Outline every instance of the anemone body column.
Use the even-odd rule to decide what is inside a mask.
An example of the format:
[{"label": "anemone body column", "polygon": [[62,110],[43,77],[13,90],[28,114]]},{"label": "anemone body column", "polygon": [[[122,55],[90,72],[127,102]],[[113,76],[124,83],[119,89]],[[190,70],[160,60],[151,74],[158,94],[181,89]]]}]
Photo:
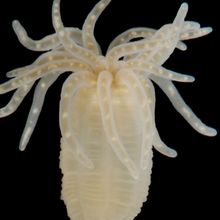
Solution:
[{"label": "anemone body column", "polygon": [[[145,143],[148,149],[148,163],[144,169],[140,165],[141,160],[143,129],[142,122],[147,120],[141,118],[140,107],[135,99],[135,94],[128,88],[134,85],[130,82],[131,86],[127,86],[118,80],[111,83],[110,88],[111,99],[105,97],[105,92],[99,93],[99,86],[105,89],[109,86],[102,84],[106,82],[98,80],[98,82],[90,80],[91,86],[85,88],[81,87],[71,100],[65,99],[66,92],[65,87],[68,88],[68,83],[65,83],[61,98],[61,106],[67,106],[68,101],[73,104],[68,108],[70,112],[64,112],[66,108],[61,109],[60,115],[61,119],[60,121],[62,134],[60,164],[63,173],[62,186],[62,197],[67,207],[68,214],[71,220],[125,220],[133,220],[136,215],[140,212],[143,202],[146,201],[150,181],[150,177],[152,165],[152,140],[150,139]],[[115,123],[115,128],[119,139],[129,159],[126,159],[127,163],[131,160],[136,168],[137,174],[132,173],[125,165],[121,160],[120,155],[115,152],[106,133],[106,129],[103,121],[108,119],[114,117],[109,123]],[[74,149],[76,146],[67,141],[66,134],[67,121],[65,124],[61,118],[67,114],[70,120],[72,134],[77,134],[77,141],[85,155],[92,162],[93,166],[87,168],[84,163],[80,162]],[[107,103],[111,104],[112,112],[113,116],[108,114],[104,115],[100,106],[100,95],[104,98],[103,103],[107,111]],[[152,125],[151,118],[151,112],[148,110],[149,118],[148,123]],[[78,79],[78,85],[81,79]],[[149,127],[149,131],[153,128]]]}]

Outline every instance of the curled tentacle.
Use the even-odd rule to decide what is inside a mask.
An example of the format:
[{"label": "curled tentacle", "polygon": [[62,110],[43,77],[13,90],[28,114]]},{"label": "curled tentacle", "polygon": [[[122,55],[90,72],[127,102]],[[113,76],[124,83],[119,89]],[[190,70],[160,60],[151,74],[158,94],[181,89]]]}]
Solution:
[{"label": "curled tentacle", "polygon": [[88,64],[93,65],[95,61],[96,63],[96,58],[95,54],[91,51],[78,45],[73,41],[70,38],[66,32],[61,19],[60,10],[60,0],[54,0],[53,4],[52,13],[53,25],[59,39],[65,49],[73,56],[83,61]]},{"label": "curled tentacle", "polygon": [[217,133],[215,129],[207,126],[199,119],[187,105],[184,101],[175,87],[171,81],[167,80],[163,80],[158,77],[154,76],[150,77],[155,81],[168,97],[176,110],[182,115],[185,119],[195,130],[204,135],[211,136],[215,136]]},{"label": "curled tentacle", "polygon": [[[12,26],[18,38],[20,43],[25,47],[30,50],[35,51],[46,51],[51,50],[57,48],[61,44],[58,38],[56,33],[47,36],[42,39],[38,40],[34,40],[29,37],[26,31],[23,26],[22,26],[18,20],[14,20],[12,24]],[[67,33],[73,41],[80,45],[82,45],[82,33],[79,29],[75,28],[65,28],[65,29]]]},{"label": "curled tentacle", "polygon": [[104,71],[99,74],[99,75],[97,83],[97,89],[99,102],[104,130],[109,143],[120,161],[128,170],[133,178],[137,179],[139,174],[136,166],[129,156],[122,142],[121,141],[116,128],[114,116],[112,108],[111,96],[111,92],[112,76],[109,72],[105,71]]},{"label": "curled tentacle", "polygon": [[101,54],[101,50],[98,44],[95,39],[94,34],[94,30],[95,24],[98,18],[104,10],[111,0],[102,0],[98,2],[89,14],[86,19],[83,26],[82,31],[83,46],[96,54]]},{"label": "curled tentacle", "polygon": [[21,151],[25,150],[26,147],[28,143],[36,125],[38,119],[43,105],[46,93],[49,88],[56,80],[61,73],[62,72],[59,72],[53,75],[49,75],[42,78],[35,89],[34,98],[33,96],[33,101],[28,117],[22,136],[20,141],[19,148]]}]

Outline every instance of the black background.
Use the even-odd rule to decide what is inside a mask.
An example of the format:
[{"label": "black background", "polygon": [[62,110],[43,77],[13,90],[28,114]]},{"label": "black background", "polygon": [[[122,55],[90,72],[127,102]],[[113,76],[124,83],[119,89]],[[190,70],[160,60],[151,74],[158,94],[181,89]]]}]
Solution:
[{"label": "black background", "polygon": [[[58,117],[60,93],[62,85],[66,77],[65,73],[51,88],[47,94],[44,106],[35,130],[25,152],[18,152],[18,146],[19,140],[22,133],[31,103],[33,94],[33,89],[18,109],[14,114],[0,120],[0,169],[1,173],[0,202],[0,219],[12,219],[33,220],[50,220],[55,219],[68,220],[63,202],[60,200],[61,174],[59,167],[60,134]],[[199,218],[207,216],[207,219],[219,219],[218,205],[219,201],[219,136],[212,138],[205,137],[194,131],[174,109],[163,93],[156,87],[157,102],[156,109],[156,121],[160,135],[167,145],[175,148],[178,152],[178,157],[174,159],[167,158],[154,150],[154,164],[149,196],[136,220],[146,219],[151,220],[162,218],[164,219]],[[166,67],[176,71],[195,75],[196,80],[193,84],[175,83],[185,100],[202,120],[209,125],[219,129],[219,50],[219,32],[220,26],[218,20],[219,14],[216,0],[189,0],[189,12],[186,20],[194,20],[200,22],[204,26],[211,26],[215,29],[211,35],[187,42],[188,48],[186,52],[176,51],[165,64]],[[32,38],[37,39],[54,32],[51,21],[51,10],[52,0],[20,0],[18,1],[1,1],[0,26],[1,58],[0,62],[1,82],[6,80],[5,73],[11,69],[31,63],[37,58],[40,53],[28,51],[18,41],[11,27],[12,19],[19,19]],[[108,45],[114,37],[128,28],[142,26],[157,28],[172,21],[182,1],[178,0],[157,1],[143,0],[128,1],[118,0],[112,0],[112,2],[97,22],[95,33],[98,41],[105,51]],[[65,26],[81,27],[86,16],[98,0],[62,0],[62,16]],[[13,93],[8,93],[0,97],[1,106],[5,105]]]}]

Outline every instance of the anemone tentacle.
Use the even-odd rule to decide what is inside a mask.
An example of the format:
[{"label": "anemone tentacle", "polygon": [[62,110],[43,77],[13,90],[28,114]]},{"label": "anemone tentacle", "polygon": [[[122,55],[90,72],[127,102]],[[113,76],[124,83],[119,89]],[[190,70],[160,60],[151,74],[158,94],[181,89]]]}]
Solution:
[{"label": "anemone tentacle", "polygon": [[[108,48],[107,53],[113,48],[119,45],[127,43],[131,41],[136,40],[140,38],[147,39],[151,39],[154,34],[155,34],[157,30],[150,28],[141,27],[139,28],[131,28],[122,33],[115,38],[110,44]],[[177,48],[181,50],[185,50],[184,48],[186,47],[184,43],[180,41],[177,44]]]},{"label": "anemone tentacle", "polygon": [[32,87],[34,83],[32,81],[32,83],[25,85],[22,86],[16,90],[11,99],[7,105],[1,108],[0,109],[0,118],[5,117],[15,112],[25,97]]},{"label": "anemone tentacle", "polygon": [[7,77],[12,78],[10,77],[15,77],[27,75],[35,68],[43,65],[53,61],[53,62],[57,61],[58,62],[61,60],[69,60],[71,59],[71,55],[64,51],[54,50],[53,51],[47,52],[39,56],[32,64],[21,68],[17,68],[8,72],[7,73]]},{"label": "anemone tentacle", "polygon": [[82,31],[83,47],[88,49],[96,54],[101,54],[101,50],[94,36],[94,30],[95,24],[98,18],[110,2],[112,0],[100,0],[94,7],[88,15],[83,25]]},{"label": "anemone tentacle", "polygon": [[23,76],[19,76],[8,81],[0,85],[0,94],[3,94],[13,90],[20,87],[25,83],[26,84],[35,81],[40,78],[47,75],[51,74],[55,72],[73,72],[83,70],[90,70],[89,66],[75,59],[63,59],[63,60],[47,62],[47,63],[35,68],[31,69],[28,73]]},{"label": "anemone tentacle", "polygon": [[205,125],[193,112],[187,105],[182,98],[174,85],[171,81],[163,79],[163,80],[158,77],[154,76],[151,76],[152,80],[155,81],[167,96],[173,105],[174,107],[185,119],[196,131],[204,135],[211,136],[215,136],[217,132],[216,131],[216,130],[212,128]]},{"label": "anemone tentacle", "polygon": [[150,74],[155,75],[162,78],[176,81],[183,82],[192,82],[194,81],[194,77],[189,75],[182,74],[172,71],[160,66],[158,66],[153,63],[141,61],[137,59],[138,60],[134,60],[128,61],[124,64],[125,67],[130,68],[135,70],[144,71],[146,74],[147,77]]},{"label": "anemone tentacle", "polygon": [[[19,42],[25,47],[30,50],[35,51],[45,51],[52,50],[56,48],[61,44],[58,38],[56,33],[49,35],[39,40],[34,40],[29,37],[26,31],[19,21],[18,20],[14,20],[12,24],[12,26],[16,35],[17,35]],[[82,45],[82,31],[77,28],[65,28],[65,30],[72,40],[77,44]]]},{"label": "anemone tentacle", "polygon": [[23,151],[26,147],[28,143],[36,125],[38,119],[41,112],[45,97],[46,94],[50,86],[56,81],[58,77],[62,72],[59,72],[43,77],[42,78],[38,83],[38,84],[35,89],[32,106],[31,107],[23,133],[20,140],[19,149]]},{"label": "anemone tentacle", "polygon": [[[21,140],[19,149],[24,150],[28,142],[36,124],[42,107],[47,90],[57,78],[61,74],[66,71],[75,73],[74,77],[71,75],[63,85],[68,87],[62,89],[62,96],[65,101],[65,95],[70,96],[69,102],[64,101],[61,109],[63,122],[61,124],[63,134],[68,145],[74,145],[73,153],[79,157],[79,161],[88,168],[92,168],[93,164],[83,151],[78,139],[70,122],[65,117],[64,106],[69,112],[73,107],[73,101],[80,88],[90,86],[90,79],[97,81],[97,91],[100,109],[102,117],[103,125],[107,138],[113,150],[134,178],[138,178],[138,171],[136,166],[127,153],[125,148],[117,132],[112,106],[111,93],[111,88],[113,78],[121,80],[130,90],[131,94],[139,105],[143,107],[139,112],[143,118],[150,112],[154,122],[154,110],[155,94],[150,80],[155,81],[168,97],[178,112],[188,121],[191,126],[199,132],[205,135],[212,136],[216,135],[216,130],[205,125],[191,110],[182,99],[177,90],[171,81],[190,82],[194,82],[194,77],[174,72],[163,67],[163,65],[176,48],[183,50],[187,49],[186,45],[181,41],[200,37],[208,34],[213,30],[209,27],[201,28],[199,23],[192,21],[184,21],[188,10],[188,5],[184,2],[178,11],[173,23],[162,26],[158,31],[151,28],[133,28],[129,29],[118,36],[113,40],[108,49],[105,57],[101,55],[101,50],[94,36],[94,30],[96,22],[98,18],[110,2],[112,0],[100,0],[91,11],[87,17],[81,30],[74,28],[67,28],[63,25],[60,13],[60,0],[54,0],[52,10],[52,19],[55,32],[39,40],[32,40],[28,35],[26,31],[19,21],[15,20],[12,25],[15,32],[21,44],[30,50],[39,51],[49,51],[40,56],[30,65],[12,70],[7,73],[8,81],[0,85],[0,95],[16,89],[17,89],[8,104],[0,109],[0,117],[4,117],[14,112],[20,104],[36,80],[40,79],[39,83],[35,90],[33,102]],[[150,126],[153,128],[152,143],[156,149],[167,156],[174,157],[176,152],[164,144],[159,135],[155,123]],[[142,143],[142,154],[146,156],[147,151],[145,144],[146,124],[143,124],[142,129],[143,136]],[[143,86],[140,80],[142,74],[148,81],[149,90]],[[140,161],[144,169],[144,157]],[[70,85],[75,85],[74,89],[70,91]],[[133,87],[132,81],[139,87]],[[148,99],[154,103],[147,104]],[[81,79],[79,83],[73,80]],[[110,117],[104,117],[107,113]]]},{"label": "anemone tentacle", "polygon": [[56,32],[38,40],[33,40],[18,20],[14,20],[12,24],[15,34],[22,45],[30,50],[44,52],[32,64],[9,71],[6,75],[9,79],[0,85],[0,95],[15,90],[14,94],[8,104],[0,109],[0,118],[13,113],[19,106],[36,81],[39,80],[35,90],[32,105],[20,141],[19,149],[24,151],[35,128],[42,109],[47,91],[60,75],[66,72],[72,72],[63,85],[61,95],[59,115],[59,123],[62,136],[61,147],[60,166],[63,173],[63,181],[62,198],[67,206],[68,215],[72,219],[104,219],[110,213],[114,216],[108,219],[133,219],[146,199],[150,178],[152,163],[153,147],[161,153],[169,157],[175,157],[178,153],[169,147],[162,141],[158,132],[155,120],[155,104],[156,100],[153,82],[157,84],[167,96],[176,110],[195,130],[204,135],[213,136],[217,134],[215,129],[207,126],[197,117],[184,101],[171,81],[188,82],[194,82],[194,77],[165,69],[164,64],[176,48],[184,51],[188,48],[183,41],[207,35],[213,30],[209,27],[201,27],[199,23],[185,20],[188,10],[187,2],[181,5],[172,23],[161,26],[158,30],[142,27],[129,29],[116,37],[110,44],[106,54],[102,55],[101,49],[95,38],[94,31],[96,22],[111,0],[99,0],[88,15],[81,29],[76,28],[64,27],[60,12],[60,0],[53,0],[52,11],[52,23]]},{"label": "anemone tentacle", "polygon": [[52,10],[52,15],[53,25],[59,39],[65,49],[71,54],[75,57],[79,59],[92,66],[96,60],[97,59],[94,53],[91,51],[78,45],[73,41],[70,38],[68,34],[67,34],[62,22],[60,12],[60,0],[54,0]]}]

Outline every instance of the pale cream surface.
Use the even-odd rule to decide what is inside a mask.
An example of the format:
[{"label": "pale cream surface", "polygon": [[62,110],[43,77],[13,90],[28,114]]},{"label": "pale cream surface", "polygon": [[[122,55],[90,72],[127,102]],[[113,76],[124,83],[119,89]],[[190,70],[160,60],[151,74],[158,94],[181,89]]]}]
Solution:
[{"label": "pale cream surface", "polygon": [[189,8],[186,2],[182,4],[173,22],[162,26],[159,30],[148,28],[132,28],[115,37],[104,56],[94,36],[94,29],[97,19],[110,2],[110,0],[100,0],[91,11],[85,20],[82,30],[75,28],[67,28],[63,25],[60,13],[60,0],[53,0],[52,19],[55,33],[38,40],[32,40],[20,22],[15,20],[12,25],[17,36],[22,45],[31,50],[45,52],[35,61],[31,65],[15,69],[7,73],[9,80],[0,85],[0,94],[16,90],[8,104],[0,109],[0,117],[4,117],[13,113],[19,106],[36,81],[40,79],[35,89],[32,106],[20,142],[19,150],[25,150],[36,124],[42,108],[47,90],[56,81],[60,74],[67,72],[73,73],[66,79],[62,89],[59,120],[62,135],[60,165],[64,175],[63,180],[62,198],[67,206],[67,212],[71,219],[96,220],[102,219],[117,220],[133,219],[139,212],[148,192],[152,162],[152,146],[166,156],[173,157],[177,155],[176,151],[165,145],[160,137],[155,124],[155,96],[152,81],[160,87],[168,97],[176,110],[181,114],[192,127],[203,135],[216,136],[216,130],[207,126],[198,118],[184,101],[171,81],[176,81],[188,83],[194,81],[194,77],[178,73],[168,69],[163,66],[175,49],[186,50],[187,46],[183,41],[207,35],[213,30],[209,27],[201,28],[199,23],[192,21],[184,21]]},{"label": "pale cream surface", "polygon": [[[145,147],[147,150],[146,158],[147,164],[143,170],[141,167],[140,160],[142,151],[141,147],[142,135],[142,122],[143,118],[138,114],[139,108],[130,97],[128,90],[123,86],[115,86],[112,89],[112,106],[114,113],[116,126],[119,137],[123,144],[129,156],[138,169],[138,179],[134,179],[130,173],[120,161],[113,151],[104,131],[101,112],[99,106],[99,101],[97,96],[96,85],[89,89],[82,89],[75,95],[73,107],[69,112],[71,114],[72,133],[77,134],[77,139],[83,149],[84,153],[87,155],[94,165],[94,169],[89,169],[84,166],[78,160],[77,155],[73,153],[75,146],[67,143],[64,136],[61,142],[61,149],[60,166],[64,175],[62,183],[62,198],[67,206],[68,214],[71,219],[86,219],[91,220],[106,219],[133,219],[140,211],[142,204],[146,199],[150,182],[150,176],[152,164],[152,129],[150,120],[147,123],[147,133],[144,135],[148,136]],[[62,124],[63,131],[65,132],[65,124]],[[149,114],[146,118],[152,118]]]}]

